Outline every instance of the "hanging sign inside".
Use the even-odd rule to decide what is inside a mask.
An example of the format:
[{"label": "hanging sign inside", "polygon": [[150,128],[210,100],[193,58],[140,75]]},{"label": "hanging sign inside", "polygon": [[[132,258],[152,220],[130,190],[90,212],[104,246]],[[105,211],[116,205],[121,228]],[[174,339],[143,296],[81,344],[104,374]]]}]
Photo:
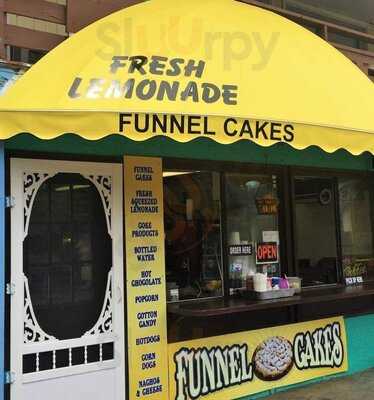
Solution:
[{"label": "hanging sign inside", "polygon": [[263,215],[277,215],[278,213],[278,209],[279,203],[278,199],[272,198],[262,198],[260,199],[256,199],[256,205],[258,213],[258,214]]},{"label": "hanging sign inside", "polygon": [[229,256],[249,256],[253,254],[253,245],[251,244],[247,244],[243,245],[230,245],[228,249]]},{"label": "hanging sign inside", "polygon": [[278,254],[278,244],[275,242],[263,242],[261,243],[257,243],[256,248],[256,263],[259,264],[265,264],[278,263],[279,259]]},{"label": "hanging sign inside", "polygon": [[133,157],[125,157],[124,161],[125,191],[126,261],[128,325],[129,363],[129,396],[130,400],[140,399],[163,400],[168,398],[166,304],[165,271],[164,253],[163,200],[162,190],[163,184],[161,159]]}]

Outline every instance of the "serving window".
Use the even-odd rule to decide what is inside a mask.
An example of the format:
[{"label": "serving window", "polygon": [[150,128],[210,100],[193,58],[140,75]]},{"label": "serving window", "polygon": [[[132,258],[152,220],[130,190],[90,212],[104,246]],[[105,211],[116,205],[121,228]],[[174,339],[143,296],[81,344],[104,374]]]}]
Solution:
[{"label": "serving window", "polygon": [[166,171],[164,175],[164,210],[167,289],[168,300],[173,301],[222,296],[223,290],[223,275],[221,237],[220,174],[215,172],[193,171]]},{"label": "serving window", "polygon": [[374,205],[374,184],[366,177],[362,178],[352,177],[344,177],[339,180],[339,193],[340,221],[342,252],[342,265],[344,278],[354,278],[361,277],[365,280],[374,280],[374,242],[373,227]]},{"label": "serving window", "polygon": [[364,176],[359,173],[324,171],[316,169],[300,169],[284,167],[272,168],[251,165],[167,160],[164,176],[165,232],[167,287],[168,302],[185,300],[213,298],[239,294],[246,289],[254,274],[266,274],[271,278],[298,277],[302,279],[302,286],[306,288],[349,283],[346,278],[358,278],[364,281],[374,280],[374,182],[369,175]]},{"label": "serving window", "polygon": [[230,173],[225,175],[226,234],[228,250],[229,280],[231,291],[246,287],[246,280],[258,272],[265,273],[269,276],[281,276],[279,243],[279,215],[280,203],[278,195],[277,179],[276,175],[266,174],[259,175],[242,173]]},{"label": "serving window", "polygon": [[338,258],[337,205],[335,193],[335,179],[331,177],[311,176],[296,176],[294,179],[294,199],[295,221],[295,244],[298,273],[303,280],[303,286],[315,286],[327,284],[337,284],[339,277]]}]

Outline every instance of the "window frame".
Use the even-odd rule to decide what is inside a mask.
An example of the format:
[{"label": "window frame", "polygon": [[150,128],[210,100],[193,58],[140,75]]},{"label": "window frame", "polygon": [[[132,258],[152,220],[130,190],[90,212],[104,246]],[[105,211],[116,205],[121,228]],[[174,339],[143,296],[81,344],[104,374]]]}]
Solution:
[{"label": "window frame", "polygon": [[[190,299],[181,299],[174,301],[167,301],[167,304],[178,304],[186,302],[191,302],[218,299],[225,297],[226,277],[226,263],[223,246],[223,242],[222,233],[223,215],[222,192],[222,175],[220,171],[219,171],[211,165],[208,169],[206,165],[196,164],[191,165],[190,160],[185,160],[181,163],[177,162],[182,160],[178,160],[174,165],[174,159],[163,159],[163,172],[175,172],[194,171],[199,171],[209,173],[215,173],[219,174],[220,190],[220,211],[219,215],[220,219],[220,235],[221,247],[222,275],[222,286],[221,295],[217,296],[201,297]],[[187,162],[187,165],[183,165],[182,166],[183,162]],[[169,161],[171,163],[169,166]]]},{"label": "window frame", "polygon": [[[229,269],[229,259],[227,241],[227,207],[225,194],[226,178],[226,173],[235,173],[268,175],[277,177],[277,190],[280,203],[278,218],[279,218],[280,252],[280,262],[283,273],[288,274],[294,269],[290,266],[287,246],[289,233],[288,230],[290,224],[286,223],[287,219],[284,199],[284,181],[286,185],[288,189],[287,175],[288,167],[272,165],[265,165],[249,163],[237,163],[184,159],[163,158],[163,172],[194,170],[219,173],[220,177],[221,231],[221,244],[223,277],[222,288],[223,286],[222,296],[212,297],[216,299],[223,298],[230,299]],[[200,298],[185,300],[180,300],[174,303],[203,301],[213,298]]]},{"label": "window frame", "polygon": [[[345,177],[344,178],[350,177],[358,179],[374,179],[374,170],[358,171],[321,168],[291,166],[289,169],[289,175],[291,187],[291,191],[292,223],[292,227],[293,235],[296,235],[296,223],[294,189],[294,179],[298,176],[316,176],[334,179],[335,213],[336,226],[337,256],[337,275],[338,279],[336,284],[329,284],[307,287],[303,287],[303,290],[321,289],[325,287],[338,287],[345,286],[343,270],[343,262],[341,231],[341,221],[339,195],[338,182],[339,184],[339,178]],[[296,246],[292,243],[293,251],[293,267],[296,275],[298,276],[299,272],[297,264],[297,253]],[[374,208],[370,214],[371,221],[374,231]]]},{"label": "window frame", "polygon": [[[369,183],[371,178],[373,181],[373,187],[374,185],[374,171],[367,171],[366,174],[353,173],[349,174],[340,174],[340,176],[345,178],[350,177],[354,179],[363,180]],[[342,231],[341,228],[340,202],[338,198],[339,215],[338,216],[340,240],[340,246],[341,268],[341,284],[345,286],[345,281],[343,263],[343,256],[344,258],[341,234]],[[372,227],[373,243],[373,253],[374,251],[374,203],[370,203],[373,205],[370,208],[370,213],[367,218],[369,219]],[[363,282],[366,283],[370,282],[374,283],[374,277]],[[372,193],[371,197],[374,198],[374,194]],[[339,175],[336,180],[339,181]]]},{"label": "window frame", "polygon": [[223,208],[224,213],[221,218],[224,222],[224,232],[226,236],[226,240],[222,245],[225,252],[224,260],[225,264],[226,276],[225,275],[226,281],[225,286],[227,289],[225,295],[226,297],[230,297],[229,268],[228,241],[227,243],[227,217],[228,213],[227,211],[228,207],[226,201],[226,193],[225,186],[227,179],[226,175],[232,173],[237,174],[260,175],[275,176],[277,183],[277,195],[280,202],[278,212],[278,221],[279,243],[280,258],[279,262],[282,275],[283,274],[289,275],[289,264],[287,263],[286,235],[285,228],[287,224],[285,224],[286,216],[285,214],[284,203],[282,188],[283,188],[283,179],[282,168],[272,167],[266,166],[266,171],[256,165],[239,172],[235,171],[226,171],[222,172],[222,179],[224,183],[221,201],[223,205],[222,210]]},{"label": "window frame", "polygon": [[[277,179],[277,189],[280,202],[279,215],[280,253],[281,271],[289,276],[299,276],[299,271],[297,263],[297,253],[294,239],[296,234],[296,223],[294,189],[294,179],[298,176],[313,176],[330,178],[333,180],[335,201],[335,225],[337,249],[337,283],[306,287],[302,290],[322,289],[326,287],[341,287],[345,285],[343,274],[340,209],[338,186],[339,178],[346,177],[361,179],[365,178],[374,180],[374,171],[369,168],[365,171],[345,170],[328,168],[290,166],[236,162],[200,160],[181,158],[163,158],[163,166],[165,171],[172,170],[198,170],[210,172],[216,172],[220,174],[221,188],[221,236],[223,271],[223,295],[215,298],[230,298],[229,273],[229,259],[227,245],[227,208],[225,192],[226,173],[261,174],[275,175]],[[191,301],[203,301],[207,298],[190,300],[181,300],[178,302]],[[374,229],[374,208],[370,216]]]},{"label": "window frame", "polygon": [[[333,287],[343,283],[342,260],[341,232],[340,215],[338,184],[338,176],[330,171],[311,169],[304,170],[295,168],[292,172],[291,178],[292,182],[291,197],[293,213],[292,214],[292,226],[295,238],[297,234],[296,221],[296,210],[295,187],[295,179],[301,177],[311,177],[331,179],[333,187],[334,199],[335,238],[336,242],[336,257],[337,261],[336,268],[336,283],[331,283],[309,286],[302,286],[304,290],[328,287]],[[301,277],[297,260],[298,258],[296,242],[294,239],[292,246],[293,250],[294,267],[295,275]]]}]

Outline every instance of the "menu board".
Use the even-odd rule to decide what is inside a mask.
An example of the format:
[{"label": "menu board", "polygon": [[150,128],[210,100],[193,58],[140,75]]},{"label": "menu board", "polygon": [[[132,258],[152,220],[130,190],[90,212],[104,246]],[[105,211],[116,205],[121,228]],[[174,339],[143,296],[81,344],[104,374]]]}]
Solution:
[{"label": "menu board", "polygon": [[164,247],[162,159],[139,157],[124,157],[125,216],[126,264],[128,324],[129,396],[130,400],[140,399],[163,400],[168,398],[168,375],[166,301]]}]

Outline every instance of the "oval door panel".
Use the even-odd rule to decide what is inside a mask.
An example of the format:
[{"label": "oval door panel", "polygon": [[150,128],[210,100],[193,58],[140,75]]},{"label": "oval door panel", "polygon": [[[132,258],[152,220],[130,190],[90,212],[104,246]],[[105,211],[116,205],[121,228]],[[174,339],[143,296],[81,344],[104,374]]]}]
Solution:
[{"label": "oval door panel", "polygon": [[79,174],[59,173],[42,184],[35,197],[31,212],[27,235],[24,242],[24,272],[29,282],[30,296],[36,319],[43,330],[48,334],[60,340],[79,338],[91,329],[99,319],[105,297],[108,275],[112,265],[112,241],[109,234],[103,202],[97,189],[93,183]]}]

